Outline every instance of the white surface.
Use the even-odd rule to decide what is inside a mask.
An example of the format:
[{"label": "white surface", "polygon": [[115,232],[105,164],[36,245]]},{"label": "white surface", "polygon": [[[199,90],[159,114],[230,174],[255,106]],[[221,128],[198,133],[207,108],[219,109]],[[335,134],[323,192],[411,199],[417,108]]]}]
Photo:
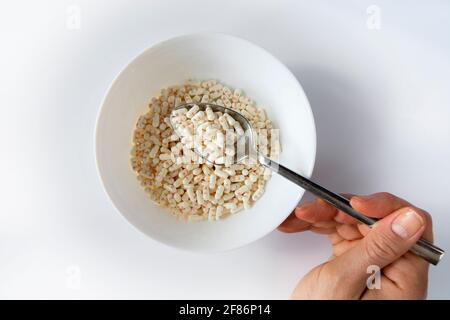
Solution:
[{"label": "white surface", "polygon": [[[299,277],[328,257],[329,249],[326,239],[312,234],[285,235],[275,232],[253,244],[235,251],[212,255],[192,254],[165,247],[138,232],[124,220],[109,203],[96,175],[93,154],[93,134],[95,118],[103,96],[112,79],[129,60],[151,44],[178,34],[205,31],[221,31],[246,38],[267,49],[287,65],[299,78],[312,105],[318,132],[318,151],[314,178],[334,190],[361,193],[391,191],[430,211],[434,218],[436,243],[450,251],[449,216],[450,128],[449,57],[450,3],[442,1],[376,1],[382,11],[381,30],[369,30],[366,26],[368,1],[178,1],[113,1],[55,1],[4,2],[0,15],[0,94],[2,98],[0,124],[1,159],[0,246],[0,298],[287,298]],[[431,268],[429,298],[450,298],[449,256],[437,267]],[[81,30],[66,29],[66,5],[77,4],[81,10]]]},{"label": "white surface", "polygon": [[[277,228],[298,204],[304,191],[279,175],[275,175],[266,183],[264,195],[250,209],[213,223],[206,221],[190,222],[168,214],[167,210],[153,203],[140,185],[130,165],[130,149],[133,131],[139,117],[148,111],[148,101],[163,88],[182,83],[187,79],[219,79],[225,84],[239,88],[263,107],[276,128],[280,128],[283,144],[279,162],[307,176],[312,173],[316,151],[316,135],[313,116],[305,94],[294,75],[281,63],[266,51],[245,40],[228,35],[213,33],[205,33],[176,37],[155,45],[138,56],[121,72],[109,90],[101,109],[96,128],[96,158],[101,178],[107,192],[113,203],[130,223],[152,238],[171,246],[197,252],[218,252],[237,248],[261,238]],[[297,136],[302,136],[301,144]]]}]

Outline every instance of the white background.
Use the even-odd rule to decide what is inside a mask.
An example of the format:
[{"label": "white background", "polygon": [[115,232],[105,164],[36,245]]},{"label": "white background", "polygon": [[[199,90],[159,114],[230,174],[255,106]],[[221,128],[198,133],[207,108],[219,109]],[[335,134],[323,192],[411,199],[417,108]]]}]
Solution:
[{"label": "white background", "polygon": [[[203,255],[181,252],[150,240],[127,223],[108,201],[96,173],[93,152],[93,135],[96,116],[103,96],[114,76],[135,56],[152,44],[173,36],[193,32],[218,31],[244,37],[267,49],[283,61],[298,77],[310,100],[317,124],[318,150],[314,179],[334,190],[342,192],[364,193],[391,191],[428,210],[434,216],[436,243],[450,251],[450,147],[450,64],[450,3],[443,1],[236,1],[55,1],[3,1],[0,7],[0,141],[2,148],[0,163],[0,298],[288,298],[297,281],[312,267],[324,261],[331,254],[326,238],[310,233],[287,235],[276,232],[244,248],[223,254]],[[431,268],[429,298],[450,298],[450,257],[445,257],[440,266]],[[374,3],[381,11],[381,29],[373,30],[367,27],[367,8]],[[79,30],[68,19],[77,9],[81,10]]]}]

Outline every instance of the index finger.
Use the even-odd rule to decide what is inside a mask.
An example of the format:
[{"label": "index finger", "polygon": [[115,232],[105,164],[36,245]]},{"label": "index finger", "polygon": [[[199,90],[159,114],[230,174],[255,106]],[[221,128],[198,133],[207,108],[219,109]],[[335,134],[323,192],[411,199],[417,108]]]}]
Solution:
[{"label": "index finger", "polygon": [[382,218],[390,214],[399,209],[408,206],[412,206],[409,202],[394,195],[386,192],[381,192],[373,194],[364,196],[354,196],[350,199],[350,203],[353,208],[358,211],[370,217],[378,218]]},{"label": "index finger", "polygon": [[[430,215],[425,211],[412,205],[407,201],[390,193],[384,192],[364,196],[353,196],[350,201],[351,206],[356,210],[367,216],[377,218],[383,218],[400,209],[406,207],[412,207],[419,211],[427,222],[427,227],[423,235],[423,238],[431,242],[433,238],[432,231],[432,220]],[[363,233],[364,234],[368,232],[367,228]]]},{"label": "index finger", "polygon": [[303,204],[297,207],[294,211],[295,215],[297,218],[310,223],[314,223],[326,221],[333,220],[338,211],[336,208],[328,204],[321,199],[317,199],[313,202]]}]

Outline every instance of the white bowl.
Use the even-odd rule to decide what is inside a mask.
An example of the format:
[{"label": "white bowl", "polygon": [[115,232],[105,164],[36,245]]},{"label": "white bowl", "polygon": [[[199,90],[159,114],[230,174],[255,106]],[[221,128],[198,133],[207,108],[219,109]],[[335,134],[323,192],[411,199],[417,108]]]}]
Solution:
[{"label": "white bowl", "polygon": [[194,34],[173,38],[152,46],[137,57],[119,74],[112,84],[103,102],[97,121],[95,146],[97,167],[106,192],[115,206],[130,223],[150,237],[168,245],[189,250],[213,252],[231,249],[247,244],[260,238],[272,231],[287,217],[303,196],[303,190],[275,173],[267,184],[265,193],[250,210],[243,211],[217,222],[191,222],[178,219],[153,203],[140,186],[131,168],[129,158],[132,142],[132,133],[138,117],[146,111],[149,99],[158,93],[161,88],[180,83],[189,78],[204,79],[216,79],[232,87],[241,89],[267,111],[269,117],[280,131],[282,149],[280,163],[308,177],[311,175],[315,161],[316,137],[314,121],[310,106],[302,88],[294,76],[284,65],[265,50],[243,39],[223,34]]}]

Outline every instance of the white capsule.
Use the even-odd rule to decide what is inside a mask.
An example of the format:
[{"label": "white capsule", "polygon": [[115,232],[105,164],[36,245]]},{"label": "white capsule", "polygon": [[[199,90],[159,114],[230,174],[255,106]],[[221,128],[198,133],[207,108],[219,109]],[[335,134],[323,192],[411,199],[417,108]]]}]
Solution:
[{"label": "white capsule", "polygon": [[226,167],[230,167],[234,162],[234,158],[230,156],[226,156],[225,158],[224,165]]},{"label": "white capsule", "polygon": [[235,197],[234,193],[228,193],[224,194],[223,198],[224,202],[228,201],[234,198]]},{"label": "white capsule", "polygon": [[250,104],[247,104],[245,107],[245,109],[248,113],[253,115],[254,114],[256,113],[256,108]]},{"label": "white capsule", "polygon": [[196,198],[197,202],[199,205],[203,205],[204,204],[204,200],[203,196],[202,191],[198,189],[196,192]]},{"label": "white capsule", "polygon": [[266,119],[266,115],[264,109],[260,108],[257,108],[257,112],[259,120],[261,121],[265,121]]},{"label": "white capsule", "polygon": [[235,149],[234,147],[229,146],[225,148],[225,153],[226,155],[231,157],[235,155],[236,154]]},{"label": "white capsule", "polygon": [[243,168],[245,167],[241,164],[235,164],[230,167],[231,169],[237,171],[245,169]]},{"label": "white capsule", "polygon": [[224,189],[223,185],[219,185],[216,191],[214,198],[217,200],[219,200],[222,196],[223,195]]},{"label": "white capsule", "polygon": [[223,211],[224,207],[222,206],[218,206],[216,210],[216,220],[220,219],[223,213]]},{"label": "white capsule", "polygon": [[253,201],[257,201],[262,195],[264,191],[263,187],[259,187],[252,195],[252,199]]},{"label": "white capsule", "polygon": [[221,164],[219,165],[225,164],[225,159],[226,161],[225,157],[221,156],[219,157],[217,157],[214,162],[216,164]]},{"label": "white capsule", "polygon": [[198,176],[194,176],[193,181],[194,185],[195,184],[201,183],[199,182],[203,180],[203,176],[201,175],[196,175]]},{"label": "white capsule", "polygon": [[201,134],[203,130],[205,130],[210,127],[210,123],[208,122],[204,122],[200,124],[197,127],[196,132],[199,134]]},{"label": "white capsule", "polygon": [[188,109],[186,108],[179,108],[181,109],[177,109],[173,111],[173,114],[179,116],[177,115],[182,115],[186,113],[187,113]]},{"label": "white capsule", "polygon": [[183,201],[184,202],[179,203],[178,206],[180,209],[185,210],[189,209],[190,207],[188,203]]},{"label": "white capsule", "polygon": [[246,179],[244,182],[245,185],[249,187],[249,189],[250,189],[254,182],[249,179]]},{"label": "white capsule", "polygon": [[230,191],[231,183],[232,182],[228,179],[224,179],[223,183],[224,187],[227,192]]},{"label": "white capsule", "polygon": [[210,107],[207,107],[206,109],[206,113],[207,119],[208,121],[212,121],[216,119],[216,117],[214,113]]},{"label": "white capsule", "polygon": [[243,136],[245,132],[244,131],[240,125],[239,122],[236,122],[234,126],[234,128],[236,132],[237,135],[239,136]]},{"label": "white capsule", "polygon": [[169,192],[174,193],[176,192],[176,188],[174,186],[167,184],[165,184],[164,187],[164,189],[168,190]]},{"label": "white capsule", "polygon": [[242,194],[248,191],[249,191],[249,187],[248,185],[244,185],[242,186],[234,192],[236,193],[234,194],[240,195],[238,194]]},{"label": "white capsule", "polygon": [[231,203],[226,203],[223,205],[225,208],[230,210],[231,211],[237,208],[237,205],[233,202],[229,202]]},{"label": "white capsule", "polygon": [[159,126],[159,114],[157,113],[156,112],[153,116],[152,122],[152,126],[156,128]]},{"label": "white capsule", "polygon": [[210,175],[209,182],[209,187],[210,189],[214,189],[216,181],[216,176],[214,175]]},{"label": "white capsule", "polygon": [[208,187],[206,186],[204,186],[202,192],[203,199],[206,201],[209,201],[210,200],[210,196]]},{"label": "white capsule", "polygon": [[227,121],[224,116],[222,116],[218,118],[219,123],[221,126],[223,130],[225,130],[229,129],[229,126]]},{"label": "white capsule", "polygon": [[164,161],[168,160],[171,160],[171,154],[160,154],[159,157],[160,160]]},{"label": "white capsule", "polygon": [[232,213],[234,214],[242,210],[243,209],[243,205],[237,205],[236,208],[232,209],[231,212]]},{"label": "white capsule", "polygon": [[209,139],[210,139],[215,136],[217,135],[218,129],[212,126],[210,126],[206,128],[206,130],[204,138]]},{"label": "white capsule", "polygon": [[203,173],[205,176],[209,176],[212,172],[208,167],[209,166],[204,165],[206,166],[201,166],[201,168],[203,172]]},{"label": "white capsule", "polygon": [[155,145],[151,150],[149,154],[150,159],[151,158],[155,158],[156,155],[159,149],[159,146],[157,145]]},{"label": "white capsule", "polygon": [[217,130],[216,136],[215,145],[219,147],[219,148],[223,148],[225,143],[225,137],[223,133],[224,132],[218,131]]},{"label": "white capsule", "polygon": [[251,206],[249,197],[244,197],[242,201],[243,201],[243,205],[245,210],[251,209],[250,208]]},{"label": "white capsule", "polygon": [[217,152],[217,153],[219,152],[219,148],[216,144],[212,142],[208,142],[206,145],[206,149],[211,153],[213,152]]},{"label": "white capsule", "polygon": [[228,177],[228,173],[217,168],[216,168],[214,172],[216,176],[221,177],[219,178],[224,178],[224,179]]},{"label": "white capsule", "polygon": [[191,174],[187,176],[183,179],[183,184],[184,186],[188,185],[193,178],[193,175]]},{"label": "white capsule", "polygon": [[215,163],[216,159],[219,157],[219,153],[216,151],[212,152],[208,155],[208,157],[207,158],[209,162],[214,163]]},{"label": "white capsule", "polygon": [[203,111],[199,111],[193,116],[192,116],[191,120],[194,121],[199,121],[201,120],[205,117],[205,113]]},{"label": "white capsule", "polygon": [[192,203],[195,203],[196,201],[196,196],[193,190],[193,187],[188,187],[186,191],[187,191],[188,196]]},{"label": "white capsule", "polygon": [[234,126],[234,125],[236,121],[232,116],[227,113],[223,116],[225,116],[227,121],[230,126]]},{"label": "white capsule", "polygon": [[201,99],[201,103],[208,103],[209,101],[209,96],[205,94],[206,95],[203,95]]},{"label": "white capsule", "polygon": [[208,220],[210,220],[210,221],[215,219],[216,215],[216,209],[212,207],[210,209],[209,207],[208,214]]},{"label": "white capsule", "polygon": [[154,135],[150,136],[150,141],[155,145],[161,145],[161,144],[160,140],[155,136]]},{"label": "white capsule", "polygon": [[187,111],[186,116],[187,118],[191,118],[199,111],[199,107],[198,105],[194,105],[194,106],[190,108],[188,112]]},{"label": "white capsule", "polygon": [[245,180],[245,177],[242,175],[234,175],[236,176],[231,176],[230,178],[231,182],[241,182]]}]

